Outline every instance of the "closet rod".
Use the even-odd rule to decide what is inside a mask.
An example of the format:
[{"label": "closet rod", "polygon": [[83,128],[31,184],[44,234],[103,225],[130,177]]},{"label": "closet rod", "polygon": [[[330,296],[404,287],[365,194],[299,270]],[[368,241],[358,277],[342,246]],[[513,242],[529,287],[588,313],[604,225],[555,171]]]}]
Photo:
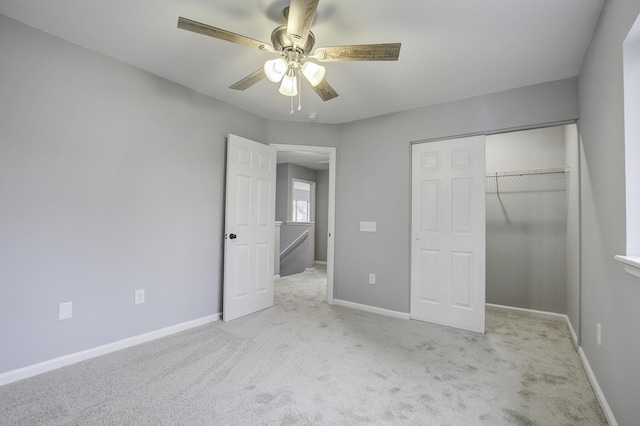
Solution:
[{"label": "closet rod", "polygon": [[486,173],[486,177],[489,178],[515,176],[535,175],[540,174],[553,174],[569,172],[569,167],[565,168],[556,168],[536,169],[522,170],[518,170],[499,172],[490,172]]}]

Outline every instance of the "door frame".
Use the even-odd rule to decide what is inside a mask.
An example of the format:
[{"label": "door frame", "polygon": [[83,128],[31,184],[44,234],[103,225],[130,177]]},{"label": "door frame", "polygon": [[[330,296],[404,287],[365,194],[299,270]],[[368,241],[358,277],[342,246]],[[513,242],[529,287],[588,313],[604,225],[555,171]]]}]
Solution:
[{"label": "door frame", "polygon": [[335,242],[335,209],[336,187],[336,171],[337,149],[334,147],[310,146],[306,145],[282,144],[273,144],[269,144],[276,149],[276,152],[287,151],[299,151],[303,149],[308,152],[329,154],[329,182],[328,205],[328,227],[327,250],[327,276],[326,299],[328,304],[334,304],[334,264]]}]

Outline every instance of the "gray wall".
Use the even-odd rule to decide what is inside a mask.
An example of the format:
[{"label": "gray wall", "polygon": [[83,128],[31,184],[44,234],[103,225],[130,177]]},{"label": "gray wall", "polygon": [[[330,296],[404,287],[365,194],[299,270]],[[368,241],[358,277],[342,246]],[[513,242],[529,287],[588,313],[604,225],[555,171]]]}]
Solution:
[{"label": "gray wall", "polygon": [[567,165],[570,169],[568,182],[567,205],[567,219],[566,250],[567,254],[566,258],[567,270],[566,278],[567,282],[566,293],[566,313],[576,334],[575,339],[579,335],[580,327],[580,210],[580,190],[579,137],[576,125],[567,125],[565,129],[565,146],[566,150],[565,157]]},{"label": "gray wall", "polygon": [[[267,140],[267,121],[121,63],[60,40],[0,15],[0,201],[0,343],[0,373],[220,312],[221,296],[225,137],[230,132],[255,140]],[[73,301],[73,319],[58,322],[58,303]],[[146,289],[146,304],[134,305],[134,290]]]},{"label": "gray wall", "polygon": [[[410,168],[410,143],[414,141],[550,123],[577,118],[577,89],[575,79],[567,79],[478,97],[341,125],[337,173],[335,283],[335,298],[402,312],[409,312]],[[359,221],[377,221],[377,233],[359,233]],[[376,286],[368,285],[368,272],[376,273]]]},{"label": "gray wall", "polygon": [[269,121],[267,129],[268,133],[267,138],[267,143],[272,144],[286,144],[329,147],[337,147],[339,143],[339,134],[337,125],[317,123],[304,123],[276,121]]},{"label": "gray wall", "polygon": [[[638,398],[640,394],[640,325],[640,310],[637,305],[640,300],[640,280],[624,272],[622,265],[613,259],[615,254],[624,254],[626,249],[625,220],[625,150],[622,42],[640,12],[640,3],[636,0],[606,1],[602,13],[587,53],[579,80],[579,94],[581,151],[582,272],[581,321],[581,345],[619,424],[624,425],[637,424],[640,417]],[[596,346],[596,327],[599,322],[602,327],[602,347]]]},{"label": "gray wall", "polygon": [[[543,174],[537,175],[499,177],[497,183],[495,178],[486,178],[486,303],[559,313],[566,313],[566,227],[567,221],[566,174]],[[565,125],[487,136],[486,141],[486,165],[488,173],[530,169],[565,168]]]},{"label": "gray wall", "polygon": [[315,237],[315,261],[327,262],[328,216],[329,179],[329,173],[327,169],[322,171],[317,171],[316,188],[316,207],[315,212],[316,216]]},{"label": "gray wall", "polygon": [[565,157],[565,125],[492,135],[486,137],[486,172],[519,170],[524,169],[549,168],[562,168],[566,166]]},{"label": "gray wall", "polygon": [[283,222],[288,219],[288,215],[289,207],[288,208],[290,190],[289,187],[289,163],[277,164],[276,189],[276,205],[275,220]]}]

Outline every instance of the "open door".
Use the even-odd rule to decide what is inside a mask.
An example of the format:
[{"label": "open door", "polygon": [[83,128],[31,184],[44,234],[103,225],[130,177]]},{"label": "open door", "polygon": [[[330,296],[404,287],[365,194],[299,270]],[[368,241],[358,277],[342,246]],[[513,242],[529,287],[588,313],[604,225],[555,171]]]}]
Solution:
[{"label": "open door", "polygon": [[274,265],[275,209],[276,151],[272,147],[230,134],[228,138],[227,156],[224,267],[223,321],[228,321],[273,306],[274,302]]},{"label": "open door", "polygon": [[485,136],[463,138],[412,145],[412,183],[411,318],[482,333],[485,331]]}]

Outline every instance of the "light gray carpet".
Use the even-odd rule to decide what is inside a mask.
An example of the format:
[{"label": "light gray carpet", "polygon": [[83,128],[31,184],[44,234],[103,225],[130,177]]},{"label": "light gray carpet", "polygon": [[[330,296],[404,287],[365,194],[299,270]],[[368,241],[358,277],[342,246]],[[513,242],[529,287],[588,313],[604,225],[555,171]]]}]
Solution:
[{"label": "light gray carpet", "polygon": [[415,321],[406,321],[324,304],[324,275],[316,272],[308,272],[277,281],[275,307],[228,323],[218,322],[1,387],[0,392],[0,425],[46,425],[133,424],[147,425],[344,424],[486,425],[605,425],[605,420],[563,323],[488,311],[486,336]]}]

